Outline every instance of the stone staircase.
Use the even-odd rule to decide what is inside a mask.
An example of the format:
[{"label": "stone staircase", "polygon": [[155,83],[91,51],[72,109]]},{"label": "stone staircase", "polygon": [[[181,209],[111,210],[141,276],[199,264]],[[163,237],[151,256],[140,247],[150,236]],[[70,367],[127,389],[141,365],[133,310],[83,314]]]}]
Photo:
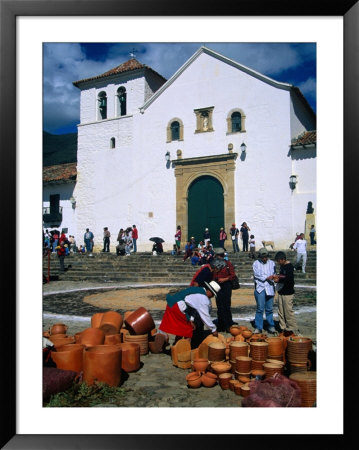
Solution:
[{"label": "stone staircase", "polygon": [[[188,283],[199,266],[192,266],[190,259],[183,261],[183,255],[173,256],[167,252],[159,256],[154,256],[148,252],[146,253],[131,253],[130,257],[118,256],[114,253],[94,253],[91,257],[85,254],[72,254],[65,258],[65,267],[72,265],[65,273],[59,272],[59,262],[56,254],[52,253],[50,257],[50,279],[58,279],[62,281],[76,282],[80,281],[89,282],[130,284],[153,284]],[[230,260],[234,266],[241,284],[248,287],[253,286],[252,269],[253,260],[249,258],[247,253],[229,253]],[[316,251],[308,251],[306,274],[296,270],[296,286],[316,286]],[[43,273],[46,278],[48,274],[48,256],[43,257]],[[296,256],[294,252],[286,251],[287,256],[294,264]],[[273,259],[276,252],[270,251],[270,258]]]}]

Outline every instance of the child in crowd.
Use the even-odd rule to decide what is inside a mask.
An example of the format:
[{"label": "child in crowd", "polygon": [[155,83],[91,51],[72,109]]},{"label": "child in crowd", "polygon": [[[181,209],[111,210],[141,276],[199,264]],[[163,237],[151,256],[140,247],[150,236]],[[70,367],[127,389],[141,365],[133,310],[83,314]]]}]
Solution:
[{"label": "child in crowd", "polygon": [[85,253],[85,249],[81,244],[79,247],[79,253],[84,254]]},{"label": "child in crowd", "polygon": [[177,246],[175,243],[173,246],[173,250],[171,251],[171,255],[173,255],[173,256],[177,254]]},{"label": "child in crowd", "polygon": [[252,235],[250,235],[249,245],[250,249],[249,256],[251,259],[255,259],[255,237],[252,233]]}]

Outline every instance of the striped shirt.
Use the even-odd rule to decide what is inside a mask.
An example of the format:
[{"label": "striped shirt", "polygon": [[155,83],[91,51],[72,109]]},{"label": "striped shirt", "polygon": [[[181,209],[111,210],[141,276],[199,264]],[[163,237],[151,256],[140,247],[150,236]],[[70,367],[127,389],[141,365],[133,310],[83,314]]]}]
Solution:
[{"label": "striped shirt", "polygon": [[275,292],[274,287],[274,281],[265,279],[269,276],[275,274],[275,264],[272,260],[268,260],[265,264],[259,259],[253,263],[253,269],[255,284],[255,288],[258,293],[261,293],[264,289],[267,295],[273,296]]}]

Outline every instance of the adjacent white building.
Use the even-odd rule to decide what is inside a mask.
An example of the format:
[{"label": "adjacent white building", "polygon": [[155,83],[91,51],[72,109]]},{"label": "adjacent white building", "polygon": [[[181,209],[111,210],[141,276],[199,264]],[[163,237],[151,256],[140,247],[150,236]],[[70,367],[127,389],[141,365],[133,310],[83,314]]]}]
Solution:
[{"label": "adjacent white building", "polygon": [[87,227],[93,231],[98,250],[102,245],[103,228],[107,226],[112,233],[111,248],[115,247],[118,230],[136,224],[139,232],[138,250],[151,250],[150,236],[160,236],[165,240],[164,249],[172,249],[177,225],[181,225],[184,241],[193,235],[199,242],[203,235],[204,228],[208,227],[217,246],[220,226],[228,232],[233,222],[239,227],[243,221],[247,222],[259,248],[262,240],[273,240],[277,248],[287,248],[294,238],[296,232],[304,232],[308,202],[316,209],[316,116],[297,87],[273,80],[205,47],[201,47],[168,81],[150,68],[132,59],[105,73],[91,78],[73,82],[81,91],[80,122],[78,126],[77,178],[72,194],[71,213],[67,217],[69,234],[77,234],[78,243]]}]

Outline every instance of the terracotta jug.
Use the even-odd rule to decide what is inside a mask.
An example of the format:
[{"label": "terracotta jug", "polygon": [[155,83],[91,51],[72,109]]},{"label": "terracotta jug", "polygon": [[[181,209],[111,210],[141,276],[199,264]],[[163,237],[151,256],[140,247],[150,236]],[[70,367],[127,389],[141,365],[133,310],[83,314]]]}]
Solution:
[{"label": "terracotta jug", "polygon": [[126,327],[130,332],[131,334],[140,335],[145,334],[149,332],[154,328],[155,328],[155,324],[151,315],[144,307],[141,307],[129,315],[125,321]]},{"label": "terracotta jug", "polygon": [[95,381],[102,382],[114,387],[119,386],[121,381],[121,374],[122,352],[118,345],[98,345],[96,346],[88,347],[84,349],[83,370],[83,380],[90,385],[94,383]]},{"label": "terracotta jug", "polygon": [[68,328],[65,324],[59,323],[52,325],[50,332],[51,335],[60,334],[66,334]]},{"label": "terracotta jug", "polygon": [[84,330],[83,330],[80,337],[79,343],[84,345],[87,346],[91,346],[100,345],[104,344],[105,336],[105,334],[101,329],[97,328],[88,328]]},{"label": "terracotta jug", "polygon": [[123,323],[123,318],[121,314],[115,311],[108,311],[103,314],[101,322],[99,327],[103,332],[104,330],[105,335],[111,334],[115,334],[119,333]]},{"label": "terracotta jug", "polygon": [[103,312],[99,312],[92,315],[91,320],[91,327],[94,328],[99,328],[104,313]]},{"label": "terracotta jug", "polygon": [[81,372],[83,369],[83,352],[84,346],[77,344],[67,344],[65,345],[59,346],[56,350],[51,352],[51,358],[55,362],[57,369],[70,370],[77,372]]}]

